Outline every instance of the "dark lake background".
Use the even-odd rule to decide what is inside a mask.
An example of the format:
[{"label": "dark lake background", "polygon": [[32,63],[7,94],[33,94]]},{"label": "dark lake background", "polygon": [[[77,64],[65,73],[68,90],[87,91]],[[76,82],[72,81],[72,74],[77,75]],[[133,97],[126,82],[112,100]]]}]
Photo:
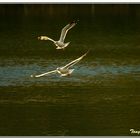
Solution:
[{"label": "dark lake background", "polygon": [[[0,136],[137,136],[137,134],[131,134],[130,129],[140,130],[140,52],[140,5],[128,4],[0,4]],[[64,65],[73,60],[79,57],[86,52],[90,47],[90,52],[81,62],[74,66],[75,70],[70,77],[60,77],[57,75],[52,75],[35,79],[30,77],[31,74],[40,74]],[[66,38],[66,42],[71,41],[70,45],[64,50],[56,50],[54,44],[48,41],[40,41],[36,38],[41,35],[46,35],[56,40],[58,39],[62,28],[70,22],[77,19],[79,20],[77,24],[73,29],[69,31]]]}]

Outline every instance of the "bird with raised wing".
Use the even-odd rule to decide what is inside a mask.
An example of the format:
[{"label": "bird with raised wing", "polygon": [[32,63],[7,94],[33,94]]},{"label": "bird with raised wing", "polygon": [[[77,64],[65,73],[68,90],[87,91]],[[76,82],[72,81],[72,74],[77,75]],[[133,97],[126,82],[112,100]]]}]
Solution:
[{"label": "bird with raised wing", "polygon": [[65,65],[66,66],[59,67],[55,70],[50,71],[42,74],[36,75],[31,75],[31,77],[37,77],[35,78],[39,77],[46,76],[48,75],[57,73],[60,74],[61,78],[63,76],[67,76],[71,75],[74,70],[75,69],[71,69],[69,68],[73,66],[85,57],[89,51],[88,50],[85,54],[78,58]]},{"label": "bird with raised wing", "polygon": [[74,21],[68,24],[61,30],[61,34],[59,39],[60,40],[56,41],[46,36],[39,36],[38,39],[41,40],[49,40],[53,42],[55,45],[57,50],[58,49],[62,49],[66,48],[69,44],[70,42],[65,43],[64,41],[67,33],[70,29],[74,27],[77,23],[78,22]]}]

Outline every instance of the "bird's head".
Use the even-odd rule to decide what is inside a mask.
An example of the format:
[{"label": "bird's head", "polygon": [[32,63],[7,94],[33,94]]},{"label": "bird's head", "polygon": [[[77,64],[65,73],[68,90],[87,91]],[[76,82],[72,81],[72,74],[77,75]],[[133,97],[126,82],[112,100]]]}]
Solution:
[{"label": "bird's head", "polygon": [[38,40],[48,40],[48,37],[46,36],[40,36],[39,35]]}]

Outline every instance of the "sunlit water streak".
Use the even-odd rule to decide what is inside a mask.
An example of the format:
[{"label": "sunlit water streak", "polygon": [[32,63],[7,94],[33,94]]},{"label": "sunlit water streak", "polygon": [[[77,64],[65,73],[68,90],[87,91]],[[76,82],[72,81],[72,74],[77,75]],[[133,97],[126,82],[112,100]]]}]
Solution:
[{"label": "sunlit water streak", "polygon": [[7,66],[6,65],[4,61],[4,66],[2,66],[2,62],[1,61],[0,72],[0,86],[16,86],[31,85],[36,83],[39,84],[46,84],[51,85],[53,81],[53,84],[57,85],[58,82],[63,82],[62,86],[69,85],[74,85],[74,86],[85,83],[85,84],[90,83],[88,84],[94,83],[100,80],[99,77],[103,77],[104,79],[101,80],[105,80],[105,78],[112,78],[113,77],[117,79],[117,76],[131,74],[134,78],[136,73],[137,77],[136,75],[137,78],[140,71],[140,65],[131,64],[123,65],[114,65],[114,63],[110,64],[102,64],[98,61],[91,62],[91,61],[87,59],[85,61],[78,64],[73,67],[75,69],[71,76],[67,77],[61,77],[57,74],[50,75],[38,78],[31,78],[30,75],[33,74],[39,74],[52,70],[56,69],[57,67],[65,65],[69,60],[57,60],[59,59],[53,60],[48,60],[47,63],[45,59],[35,60],[25,59],[23,64],[18,62],[22,62],[19,59],[16,63],[12,60],[8,61]]}]

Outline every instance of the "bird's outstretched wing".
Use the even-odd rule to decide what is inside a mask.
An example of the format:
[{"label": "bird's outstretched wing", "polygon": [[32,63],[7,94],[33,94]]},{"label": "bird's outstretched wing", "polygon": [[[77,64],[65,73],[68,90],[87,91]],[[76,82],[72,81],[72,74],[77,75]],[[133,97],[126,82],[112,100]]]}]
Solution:
[{"label": "bird's outstretched wing", "polygon": [[60,42],[64,42],[67,32],[77,24],[77,23],[78,22],[74,21],[70,23],[65,26],[61,31],[60,39],[59,40]]},{"label": "bird's outstretched wing", "polygon": [[53,42],[54,43],[56,42],[52,39],[46,36],[40,36],[39,35],[38,40],[49,40]]},{"label": "bird's outstretched wing", "polygon": [[68,69],[69,68],[76,64],[77,63],[86,56],[89,51],[88,50],[85,54],[78,58],[69,63],[62,68],[64,68]]},{"label": "bird's outstretched wing", "polygon": [[50,71],[42,74],[36,75],[31,75],[31,77],[37,77],[35,78],[41,77],[47,75],[52,74],[57,72],[57,70],[52,70],[54,71]]}]

